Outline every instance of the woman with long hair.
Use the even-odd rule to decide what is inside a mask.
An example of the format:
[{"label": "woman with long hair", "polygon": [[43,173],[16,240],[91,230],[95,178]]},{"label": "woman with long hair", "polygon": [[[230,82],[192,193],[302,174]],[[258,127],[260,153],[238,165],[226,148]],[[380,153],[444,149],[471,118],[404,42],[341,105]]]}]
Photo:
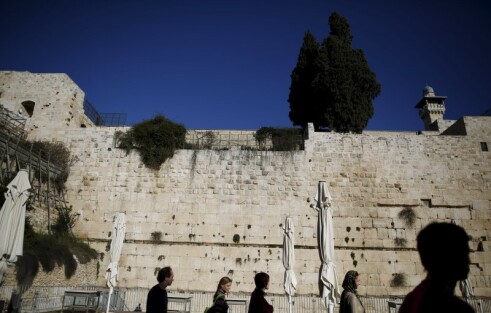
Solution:
[{"label": "woman with long hair", "polygon": [[225,276],[221,278],[218,284],[217,289],[213,297],[213,306],[206,312],[221,313],[227,313],[229,307],[226,301],[225,297],[229,292],[231,288],[232,283],[232,279],[229,279],[231,278]]},{"label": "woman with long hair", "polygon": [[339,313],[366,313],[363,305],[359,298],[358,299],[357,289],[361,282],[360,277],[357,271],[348,271],[346,274],[342,284],[343,289],[344,289],[341,296],[340,309]]}]

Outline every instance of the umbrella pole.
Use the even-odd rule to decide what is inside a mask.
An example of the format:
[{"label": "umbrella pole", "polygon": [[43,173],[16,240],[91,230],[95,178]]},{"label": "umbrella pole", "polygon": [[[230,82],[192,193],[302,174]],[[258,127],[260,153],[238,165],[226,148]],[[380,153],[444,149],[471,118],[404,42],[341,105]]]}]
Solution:
[{"label": "umbrella pole", "polygon": [[109,311],[110,305],[111,294],[113,293],[113,287],[110,287],[108,297],[107,306],[106,313],[110,312]]},{"label": "umbrella pole", "polygon": [[329,300],[328,303],[328,312],[330,313],[334,313],[334,304],[332,300]]}]

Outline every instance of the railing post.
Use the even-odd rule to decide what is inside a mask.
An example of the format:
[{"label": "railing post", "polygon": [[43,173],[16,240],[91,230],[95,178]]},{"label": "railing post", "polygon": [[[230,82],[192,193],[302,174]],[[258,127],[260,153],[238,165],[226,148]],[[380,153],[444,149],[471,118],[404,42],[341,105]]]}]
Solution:
[{"label": "railing post", "polygon": [[34,294],[34,297],[32,305],[32,309],[34,313],[37,313],[38,312],[37,307],[38,307],[37,304],[39,296],[39,292],[36,290]]},{"label": "railing post", "polygon": [[51,153],[48,154],[47,171],[48,178],[47,181],[47,189],[46,194],[47,192],[47,197],[46,202],[47,200],[48,216],[48,234],[51,234],[51,216],[50,197],[50,179],[51,181],[50,174],[50,159]]},{"label": "railing post", "polygon": [[[41,154],[42,150],[39,150],[38,159],[38,163],[39,179],[38,184],[39,182],[38,191],[38,202],[42,203],[41,202],[42,186],[42,179],[41,162]],[[48,229],[49,231],[49,228]]]},{"label": "railing post", "polygon": [[32,153],[33,143],[31,143],[29,151],[28,160],[28,175],[30,183],[31,183],[31,157]]}]

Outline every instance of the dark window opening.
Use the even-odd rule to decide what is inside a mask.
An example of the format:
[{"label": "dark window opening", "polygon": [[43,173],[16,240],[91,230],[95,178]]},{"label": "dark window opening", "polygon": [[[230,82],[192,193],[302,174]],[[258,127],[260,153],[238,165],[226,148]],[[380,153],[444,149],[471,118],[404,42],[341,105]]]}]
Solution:
[{"label": "dark window opening", "polygon": [[35,105],[35,102],[31,101],[24,101],[23,103],[22,101],[22,106],[23,106],[26,112],[29,116],[30,117],[32,117]]},{"label": "dark window opening", "polygon": [[489,151],[488,146],[486,142],[482,142],[480,143],[481,147],[481,150],[486,152]]}]

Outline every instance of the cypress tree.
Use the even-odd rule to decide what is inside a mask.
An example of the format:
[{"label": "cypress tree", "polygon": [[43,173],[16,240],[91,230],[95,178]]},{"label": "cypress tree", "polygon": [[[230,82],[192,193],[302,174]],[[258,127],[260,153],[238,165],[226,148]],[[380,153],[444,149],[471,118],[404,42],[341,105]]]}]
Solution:
[{"label": "cypress tree", "polygon": [[[308,54],[311,58],[304,56],[308,50],[303,48],[316,46],[309,39],[307,47],[305,37],[297,65],[292,74],[292,83],[290,89],[290,118],[294,125],[305,127],[308,122],[312,122],[316,128],[324,126],[338,132],[350,132],[361,133],[368,123],[369,119],[373,116],[374,110],[372,101],[380,94],[381,86],[376,80],[376,76],[370,69],[362,50],[352,48],[352,37],[348,20],[335,12],[329,17],[330,33],[318,50],[314,61],[312,54]],[[304,70],[309,67],[309,71]]]},{"label": "cypress tree", "polygon": [[319,54],[319,44],[313,34],[308,30],[304,36],[302,46],[299,53],[297,64],[291,74],[291,83],[289,96],[288,100],[290,104],[290,108],[289,117],[295,126],[300,126],[304,129],[309,121],[317,124],[319,116],[315,114],[316,110],[317,102],[313,83],[318,75],[320,70],[318,62]]}]

